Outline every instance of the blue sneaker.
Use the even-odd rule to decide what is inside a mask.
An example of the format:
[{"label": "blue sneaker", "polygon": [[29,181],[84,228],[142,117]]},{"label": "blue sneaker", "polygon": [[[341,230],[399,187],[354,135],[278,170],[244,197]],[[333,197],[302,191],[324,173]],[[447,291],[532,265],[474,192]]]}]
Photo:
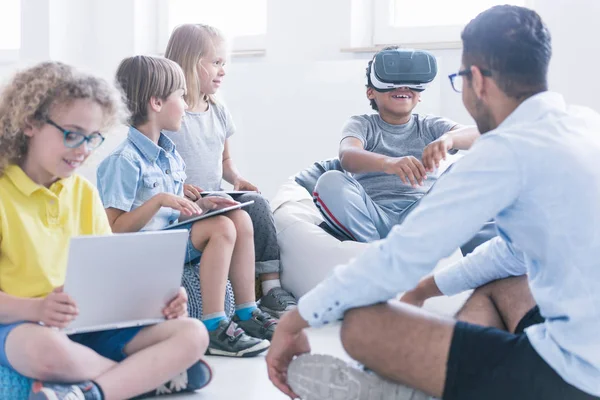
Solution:
[{"label": "blue sneaker", "polygon": [[100,390],[94,383],[90,381],[74,384],[64,384],[35,381],[32,386],[31,391],[29,396],[29,400],[104,400]]}]

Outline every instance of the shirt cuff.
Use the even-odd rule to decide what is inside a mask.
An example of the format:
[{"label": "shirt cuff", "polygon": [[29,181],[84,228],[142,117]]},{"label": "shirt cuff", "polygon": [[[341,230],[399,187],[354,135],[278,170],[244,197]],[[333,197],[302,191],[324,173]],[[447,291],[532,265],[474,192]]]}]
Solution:
[{"label": "shirt cuff", "polygon": [[462,292],[466,290],[471,289],[468,284],[466,277],[464,275],[463,270],[464,266],[462,260],[434,273],[434,280],[440,291],[447,296],[451,296]]},{"label": "shirt cuff", "polygon": [[299,312],[303,319],[312,327],[319,327],[336,321],[342,319],[346,308],[344,308],[342,302],[333,295],[334,291],[330,291],[326,289],[327,280],[320,284],[315,288],[306,294],[299,300],[298,307]]}]

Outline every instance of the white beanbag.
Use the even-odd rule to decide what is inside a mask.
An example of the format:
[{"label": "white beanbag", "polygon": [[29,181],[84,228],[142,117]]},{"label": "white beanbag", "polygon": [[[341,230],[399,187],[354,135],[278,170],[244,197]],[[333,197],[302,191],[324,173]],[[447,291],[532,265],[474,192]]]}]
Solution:
[{"label": "white beanbag", "polygon": [[[362,252],[368,244],[349,241],[342,242],[327,233],[317,225],[324,221],[307,191],[291,178],[281,186],[271,203],[273,210],[281,256],[282,272],[281,276],[282,286],[291,292],[298,298],[304,295],[330,274],[335,266],[347,262]],[[455,314],[464,303],[469,294],[468,292],[456,296],[435,298],[426,302],[425,308],[450,316]],[[463,256],[458,249],[451,257],[440,261],[437,269],[450,264]]]}]

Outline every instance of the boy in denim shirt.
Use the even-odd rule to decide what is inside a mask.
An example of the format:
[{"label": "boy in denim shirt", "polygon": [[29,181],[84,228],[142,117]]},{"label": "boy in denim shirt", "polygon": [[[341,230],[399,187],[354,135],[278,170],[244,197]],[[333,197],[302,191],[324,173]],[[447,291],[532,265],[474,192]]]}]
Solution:
[{"label": "boy in denim shirt", "polygon": [[[178,131],[187,105],[183,98],[185,91],[185,80],[182,70],[175,62],[162,58],[138,56],[123,60],[117,72],[117,79],[124,89],[132,116],[128,138],[100,164],[98,171],[98,187],[113,232],[130,232],[163,229],[179,220],[214,208],[238,204],[233,200],[217,197],[206,197],[195,203],[184,197],[185,165],[171,140],[163,134],[163,130]],[[268,348],[276,322],[256,307],[254,289],[254,252],[252,222],[244,210],[234,210],[227,216],[217,216],[191,223],[187,227],[190,232],[185,262],[200,261],[200,282],[203,304],[203,321],[209,331],[210,341],[208,353],[236,357],[258,355]],[[224,310],[225,288],[228,276],[230,276],[236,300],[236,313],[231,321],[227,320]],[[231,218],[236,218],[245,229],[236,231]]]}]

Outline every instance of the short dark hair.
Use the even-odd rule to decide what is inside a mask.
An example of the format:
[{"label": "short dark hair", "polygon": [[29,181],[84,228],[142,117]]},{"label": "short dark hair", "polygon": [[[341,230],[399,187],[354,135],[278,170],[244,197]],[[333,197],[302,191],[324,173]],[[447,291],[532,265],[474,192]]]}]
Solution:
[{"label": "short dark hair", "polygon": [[[367,85],[366,83],[367,88],[374,88],[374,87],[371,82],[370,77],[371,68],[372,68],[373,57],[368,63],[366,70],[366,77]],[[379,52],[387,50],[396,50],[400,48],[400,46],[394,45],[390,45],[392,46],[387,46],[383,48],[376,53],[375,55],[379,54]],[[371,107],[373,110],[378,111],[378,107],[374,99],[369,99]]]},{"label": "short dark hair", "polygon": [[552,53],[550,32],[536,12],[527,8],[508,5],[502,5],[493,7],[481,13],[466,25],[461,35],[463,46],[463,62],[466,67],[475,66],[492,71],[492,77],[496,82],[498,86],[507,96],[522,99],[548,89],[547,78],[548,67]]}]

